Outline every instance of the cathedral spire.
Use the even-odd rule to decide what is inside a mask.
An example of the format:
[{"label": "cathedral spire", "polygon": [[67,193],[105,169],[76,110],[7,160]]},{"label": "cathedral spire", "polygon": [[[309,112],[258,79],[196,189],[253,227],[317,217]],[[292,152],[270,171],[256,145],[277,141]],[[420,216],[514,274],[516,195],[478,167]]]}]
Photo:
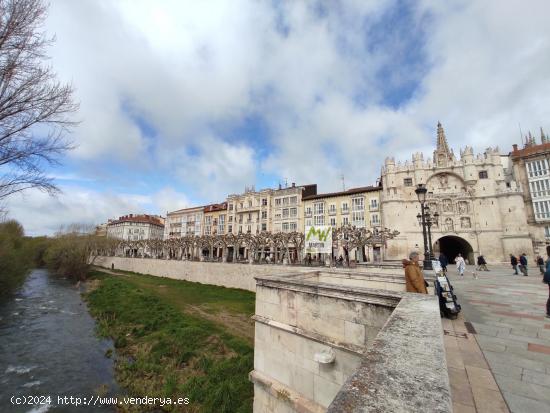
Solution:
[{"label": "cathedral spire", "polygon": [[454,157],[453,153],[450,151],[445,134],[444,130],[440,122],[438,122],[437,127],[437,140],[436,149],[434,152],[434,160],[438,166],[446,166],[448,161],[452,161]]}]

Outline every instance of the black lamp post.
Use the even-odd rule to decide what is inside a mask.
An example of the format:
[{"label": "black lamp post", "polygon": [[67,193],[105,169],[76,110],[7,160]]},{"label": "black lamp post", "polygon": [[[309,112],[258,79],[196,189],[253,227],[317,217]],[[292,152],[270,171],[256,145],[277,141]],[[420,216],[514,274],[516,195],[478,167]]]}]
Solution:
[{"label": "black lamp post", "polygon": [[418,184],[415,192],[421,205],[421,213],[416,216],[419,221],[419,223],[422,227],[424,247],[424,255],[423,268],[426,270],[432,270],[431,259],[431,244],[429,249],[428,246],[428,241],[426,216],[425,205],[427,189],[423,184]]}]

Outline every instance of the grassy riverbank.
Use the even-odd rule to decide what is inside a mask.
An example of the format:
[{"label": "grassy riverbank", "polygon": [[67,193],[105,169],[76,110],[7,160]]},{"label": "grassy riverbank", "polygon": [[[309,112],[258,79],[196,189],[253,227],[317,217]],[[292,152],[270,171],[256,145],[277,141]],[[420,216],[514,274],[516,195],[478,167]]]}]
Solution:
[{"label": "grassy riverbank", "polygon": [[188,406],[176,408],[164,408],[169,411],[202,412],[252,412],[253,389],[247,375],[253,369],[253,325],[249,319],[254,310],[254,294],[249,292],[143,275],[132,274],[110,275],[95,270],[90,277],[99,285],[86,296],[91,311],[98,321],[99,334],[113,338],[117,353],[116,373],[118,382],[134,396],[167,397],[187,397],[191,400]]}]

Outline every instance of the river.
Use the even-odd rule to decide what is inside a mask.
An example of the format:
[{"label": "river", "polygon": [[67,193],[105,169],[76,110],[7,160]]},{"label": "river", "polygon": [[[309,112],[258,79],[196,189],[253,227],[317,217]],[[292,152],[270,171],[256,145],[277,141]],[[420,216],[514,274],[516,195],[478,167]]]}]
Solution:
[{"label": "river", "polygon": [[[114,379],[114,371],[113,360],[105,356],[106,350],[114,348],[111,341],[98,338],[95,334],[95,321],[88,313],[87,308],[80,295],[82,287],[78,288],[68,281],[50,276],[46,270],[33,270],[20,290],[8,300],[0,303],[0,412],[113,412],[114,408],[105,406],[85,407],[58,404],[58,396],[67,396],[91,398],[97,394],[115,395],[120,391]],[[16,406],[10,402],[11,396],[31,396],[51,396],[51,404]]]}]

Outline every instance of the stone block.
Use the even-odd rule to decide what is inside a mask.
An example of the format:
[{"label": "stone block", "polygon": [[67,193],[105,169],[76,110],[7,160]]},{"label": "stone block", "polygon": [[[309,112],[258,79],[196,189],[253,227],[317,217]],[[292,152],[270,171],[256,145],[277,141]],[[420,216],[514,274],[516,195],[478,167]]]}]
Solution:
[{"label": "stone block", "polygon": [[324,378],[316,375],[314,378],[314,401],[318,403],[324,407],[328,407],[340,389],[342,384],[338,384]]},{"label": "stone block", "polygon": [[505,391],[503,395],[510,409],[511,413],[548,413],[550,410],[550,404],[543,401],[537,400],[512,393]]},{"label": "stone block", "polygon": [[308,399],[313,400],[314,396],[314,378],[315,374],[308,370],[295,366],[292,373],[292,378],[291,385],[294,390],[302,395]]},{"label": "stone block", "polygon": [[340,385],[340,386],[344,384],[344,379],[343,372],[337,367],[339,367],[337,363],[333,362],[334,363],[325,364],[319,363],[319,376],[332,382]]},{"label": "stone block", "polygon": [[364,325],[351,322],[347,321],[344,321],[345,338],[345,342],[359,346],[366,346],[366,330]]}]

